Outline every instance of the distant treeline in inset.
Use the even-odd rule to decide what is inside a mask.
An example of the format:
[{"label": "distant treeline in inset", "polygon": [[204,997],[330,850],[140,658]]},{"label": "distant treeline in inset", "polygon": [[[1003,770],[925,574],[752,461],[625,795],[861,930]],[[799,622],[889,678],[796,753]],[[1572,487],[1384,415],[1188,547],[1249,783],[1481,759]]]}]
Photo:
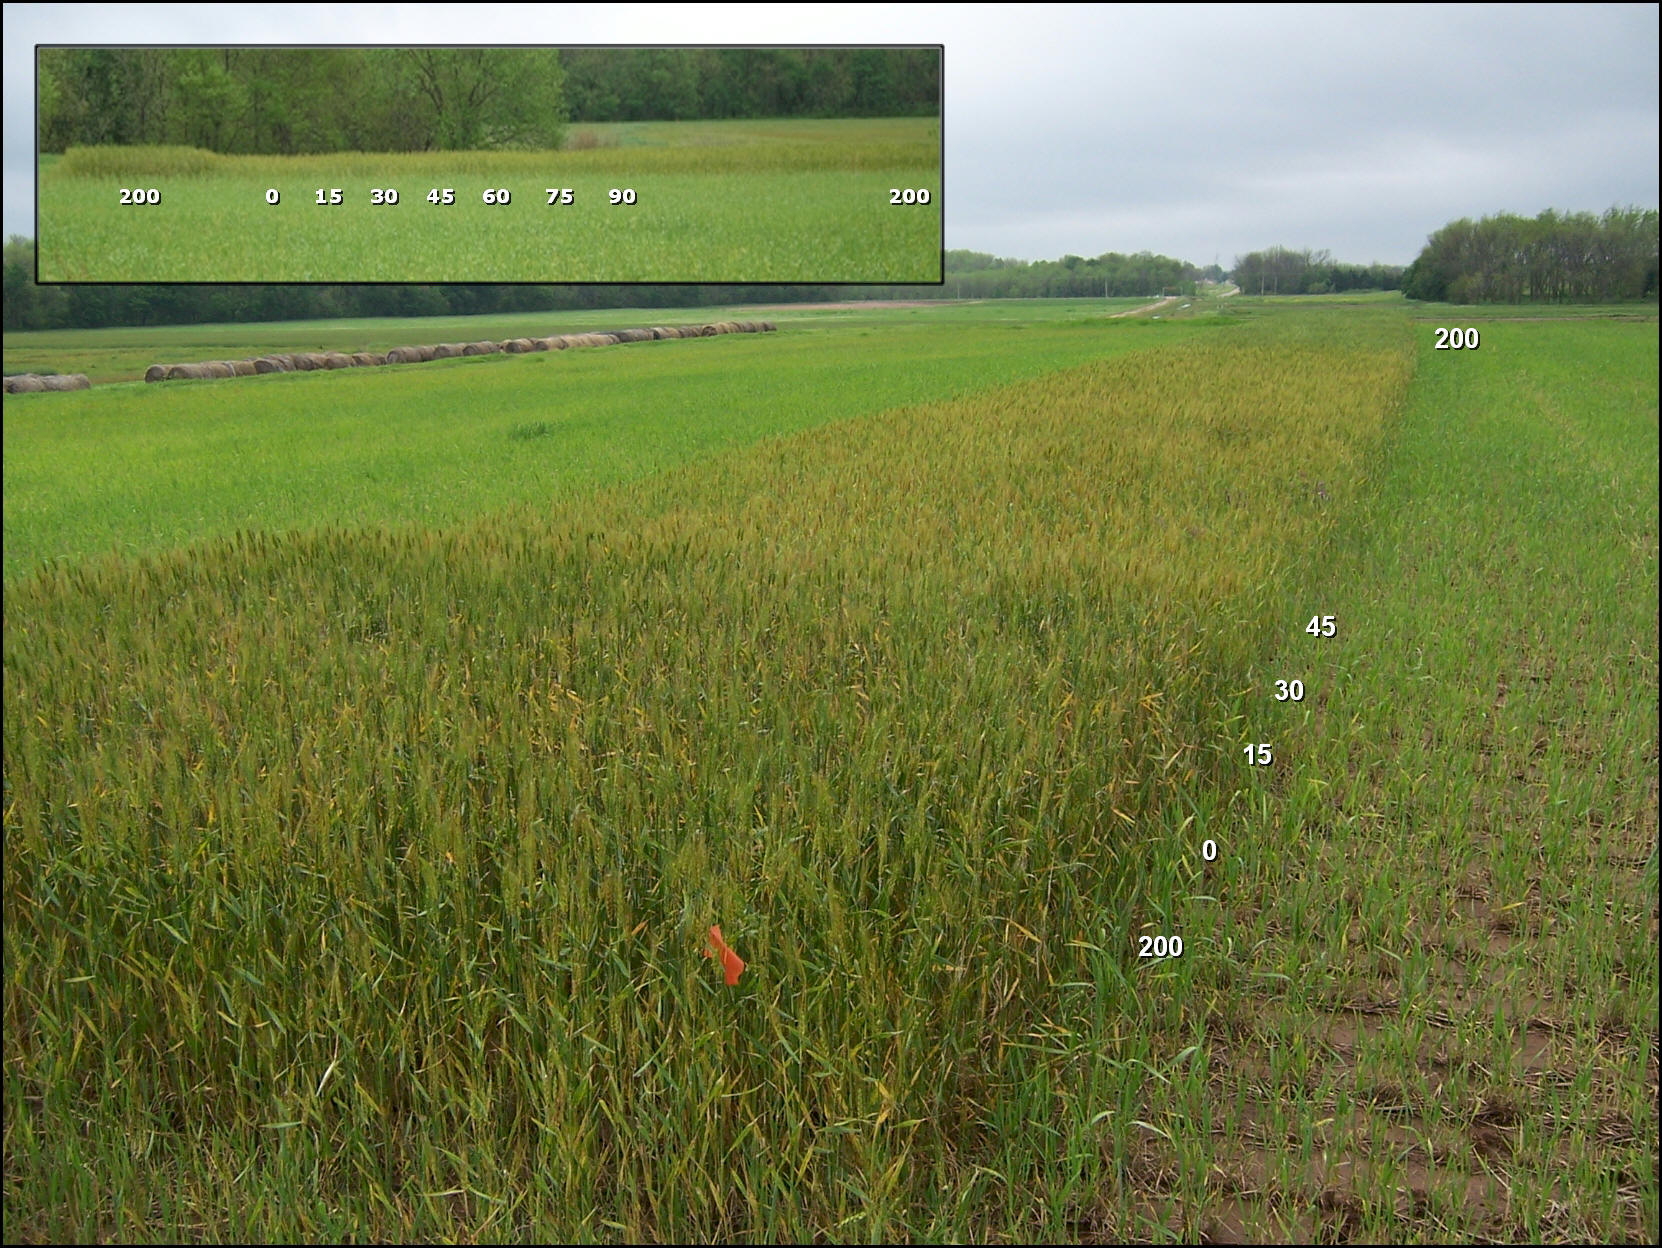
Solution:
[{"label": "distant treeline in inset", "polygon": [[339,151],[552,150],[563,144],[567,120],[590,122],[740,118],[934,115],[939,110],[940,54],[936,49],[739,49],[369,48],[42,48],[37,61],[39,148],[45,154],[61,153],[71,146],[184,145],[224,154],[298,155]]},{"label": "distant treeline in inset", "polygon": [[1599,217],[1590,212],[1562,213],[1548,209],[1532,219],[1503,212],[1474,222],[1465,217],[1435,231],[1404,277],[1405,294],[1414,299],[1462,303],[1598,302],[1657,298],[1659,211],[1613,207]]},{"label": "distant treeline in inset", "polygon": [[652,48],[630,49],[577,48],[560,50],[572,122],[794,117],[864,117],[935,116],[940,110],[941,53],[935,48]]}]

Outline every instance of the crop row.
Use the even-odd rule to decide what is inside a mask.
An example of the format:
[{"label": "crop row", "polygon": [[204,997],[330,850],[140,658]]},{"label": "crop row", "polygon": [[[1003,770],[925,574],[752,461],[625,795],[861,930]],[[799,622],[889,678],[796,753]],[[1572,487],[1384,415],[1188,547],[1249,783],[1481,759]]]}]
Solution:
[{"label": "crop row", "polygon": [[[1407,330],[1335,341],[1193,343],[1084,366],[971,399],[906,408],[705,461],[547,513],[490,516],[463,530],[250,535],[165,555],[49,568],[6,594],[5,916],[8,1115],[72,1153],[116,1141],[93,1169],[121,1166],[135,1138],[185,1220],[225,1217],[191,1194],[235,1173],[241,1208],[306,1199],[357,1212],[361,1237],[477,1237],[511,1207],[513,1224],[567,1237],[623,1226],[631,1238],[799,1238],[864,1217],[886,1238],[984,1167],[1021,1175],[1099,1152],[1090,1072],[1118,1052],[1114,1002],[1129,981],[1149,880],[1174,878],[1196,789],[1216,786],[1236,751],[1229,706],[1274,627],[1287,561],[1313,557],[1355,494],[1413,367]],[[700,952],[714,923],[749,966],[732,989]]]}]

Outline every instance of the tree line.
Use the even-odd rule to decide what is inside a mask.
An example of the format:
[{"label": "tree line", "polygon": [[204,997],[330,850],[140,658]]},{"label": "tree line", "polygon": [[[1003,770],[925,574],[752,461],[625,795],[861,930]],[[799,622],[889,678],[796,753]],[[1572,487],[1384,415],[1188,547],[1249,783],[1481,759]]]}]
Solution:
[{"label": "tree line", "polygon": [[798,117],[936,116],[940,110],[941,55],[933,48],[826,48],[798,49],[714,48],[605,49],[581,48],[561,51],[572,122]]},{"label": "tree line", "polygon": [[[959,249],[945,252],[945,282],[926,285],[247,285],[34,285],[34,241],[14,235],[4,248],[4,329],[16,330],[371,317],[417,317],[635,307],[690,307],[867,299],[1122,298],[1194,293],[1198,283],[1222,281],[1226,271],[1148,252],[1030,261]],[[1410,298],[1430,299],[1424,256],[1412,266],[1340,264],[1326,252],[1275,247],[1236,258],[1230,277],[1248,294],[1302,294],[1405,289]],[[1578,274],[1596,272],[1598,262],[1628,275],[1628,283],[1605,297],[1584,284],[1534,287],[1576,298],[1655,298],[1657,213],[1629,213],[1542,217],[1610,230],[1604,246],[1576,251]],[[1455,278],[1439,298],[1471,298],[1480,288],[1494,299],[1502,289]],[[1436,240],[1474,227],[1458,221],[1432,237]],[[1531,288],[1507,287],[1527,299]]]},{"label": "tree line", "polygon": [[1365,265],[1336,262],[1327,250],[1295,249],[1276,246],[1236,257],[1229,277],[1245,293],[1255,295],[1283,295],[1322,294],[1366,290],[1397,290],[1402,288],[1404,267],[1376,263]]},{"label": "tree line", "polygon": [[41,48],[37,55],[37,114],[41,152],[60,153],[72,145],[188,145],[223,154],[295,155],[344,151],[410,151],[559,146],[566,121],[563,72],[554,49],[394,48],[139,48]]},{"label": "tree line", "polygon": [[1631,301],[1658,297],[1658,211],[1613,207],[1599,217],[1590,212],[1562,213],[1548,209],[1532,219],[1502,212],[1474,222],[1465,217],[1436,231],[1404,276],[1404,292],[1413,299],[1460,303],[1588,302]]},{"label": "tree line", "polygon": [[1057,261],[1008,260],[970,251],[947,251],[944,285],[555,285],[451,284],[435,285],[176,285],[35,285],[34,240],[14,235],[4,246],[4,327],[6,331],[365,317],[414,317],[632,307],[689,307],[873,299],[1035,298],[1040,297],[1131,297],[1193,292],[1197,279],[1222,277],[1221,270],[1200,270],[1187,262],[1146,252],[1128,256],[1113,252],[1089,261],[1072,255]]},{"label": "tree line", "polygon": [[986,253],[961,250],[946,252],[946,285],[929,288],[936,298],[1038,298],[1140,297],[1174,293],[1193,293],[1197,282],[1213,275],[1186,261],[1144,251],[1129,255],[1111,252],[1089,259],[1067,254],[1058,260],[1030,261],[998,258]]},{"label": "tree line", "polygon": [[186,145],[224,154],[296,155],[348,151],[394,152],[525,148],[550,151],[561,145],[569,122],[820,116],[933,115],[939,108],[940,56],[934,49],[833,49],[275,48],[41,48],[37,54],[37,115],[40,151],[60,154],[72,145]]}]

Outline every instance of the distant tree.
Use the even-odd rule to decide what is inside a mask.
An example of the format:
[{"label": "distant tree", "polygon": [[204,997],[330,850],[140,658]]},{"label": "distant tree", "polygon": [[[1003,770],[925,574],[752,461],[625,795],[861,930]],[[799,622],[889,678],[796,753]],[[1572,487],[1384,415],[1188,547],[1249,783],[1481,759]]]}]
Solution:
[{"label": "distant tree", "polygon": [[421,109],[414,128],[428,139],[426,146],[440,150],[468,150],[483,147],[559,147],[567,114],[562,89],[564,78],[557,52],[536,48],[415,48],[404,50],[402,58]]},{"label": "distant tree", "polygon": [[1612,207],[1599,218],[1588,212],[1564,213],[1548,209],[1532,219],[1504,213],[1475,221],[1465,218],[1451,222],[1432,234],[1404,277],[1404,293],[1418,300],[1466,302],[1599,301],[1650,298],[1657,290],[1658,211]]},{"label": "distant tree", "polygon": [[30,240],[15,234],[6,239],[3,255],[3,326],[6,331],[39,328],[37,323],[36,288],[33,283],[34,249]]},{"label": "distant tree", "polygon": [[177,142],[221,153],[233,150],[233,141],[244,120],[248,104],[248,89],[230,70],[220,50],[185,49],[186,56],[173,82],[174,106],[171,113],[171,138]]}]

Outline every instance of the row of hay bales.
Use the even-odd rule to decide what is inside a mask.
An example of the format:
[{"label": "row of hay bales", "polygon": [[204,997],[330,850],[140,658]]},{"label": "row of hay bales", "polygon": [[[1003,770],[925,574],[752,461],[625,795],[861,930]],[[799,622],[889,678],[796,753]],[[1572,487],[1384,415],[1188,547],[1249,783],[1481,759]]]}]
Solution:
[{"label": "row of hay bales", "polygon": [[148,382],[201,378],[213,378],[423,362],[501,352],[516,353],[604,346],[656,340],[710,337],[722,334],[774,332],[777,327],[770,321],[726,321],[698,326],[660,327],[546,337],[397,347],[385,353],[362,352],[351,354],[328,352],[274,354],[247,360],[149,366],[143,379]]},{"label": "row of hay bales", "polygon": [[279,353],[251,359],[168,365],[156,364],[147,368],[144,379],[148,382],[188,379],[241,377],[283,372],[326,370],[379,365],[387,363],[386,354],[363,352],[348,354],[333,352]]},{"label": "row of hay bales", "polygon": [[89,390],[91,383],[85,374],[64,375],[60,374],[37,375],[32,373],[4,377],[4,393],[29,393],[53,391]]}]

